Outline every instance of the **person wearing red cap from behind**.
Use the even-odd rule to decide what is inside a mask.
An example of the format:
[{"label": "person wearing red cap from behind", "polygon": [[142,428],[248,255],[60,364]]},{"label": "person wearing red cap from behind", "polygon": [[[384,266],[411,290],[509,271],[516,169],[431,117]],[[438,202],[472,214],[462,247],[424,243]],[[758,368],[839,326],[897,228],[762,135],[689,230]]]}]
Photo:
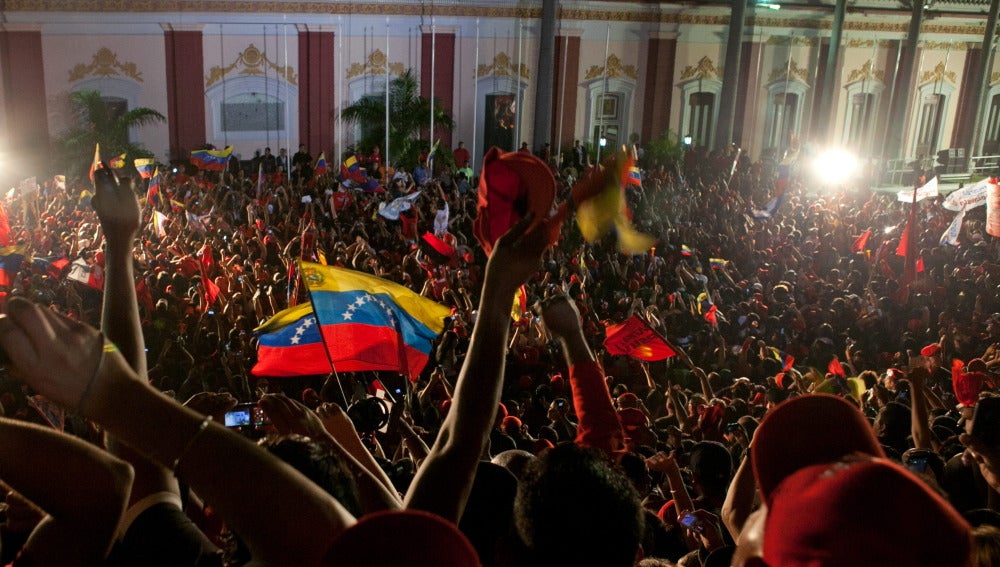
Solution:
[{"label": "person wearing red cap from behind", "polygon": [[905,469],[888,461],[864,416],[848,402],[834,396],[819,394],[795,398],[776,408],[760,423],[750,455],[763,506],[741,526],[733,566],[825,567],[909,566],[964,567],[970,564],[971,528],[951,506]]},{"label": "person wearing red cap from behind", "polygon": [[942,347],[937,343],[933,343],[921,348],[920,353],[925,359],[924,365],[930,374],[930,379],[929,381],[931,385],[940,384],[948,384],[951,380],[951,373],[943,364],[943,356]]}]

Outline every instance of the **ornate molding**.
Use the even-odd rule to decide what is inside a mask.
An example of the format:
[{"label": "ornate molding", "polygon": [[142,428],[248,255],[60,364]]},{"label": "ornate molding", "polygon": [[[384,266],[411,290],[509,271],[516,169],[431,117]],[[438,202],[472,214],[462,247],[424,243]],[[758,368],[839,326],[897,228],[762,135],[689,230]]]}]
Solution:
[{"label": "ornate molding", "polygon": [[939,42],[933,41],[920,41],[920,47],[927,50],[959,50],[964,51],[968,49],[968,42],[950,41]]},{"label": "ornate molding", "polygon": [[404,64],[400,62],[393,63],[389,63],[385,54],[379,49],[375,49],[368,57],[365,63],[352,63],[350,67],[347,71],[346,78],[351,79],[362,76],[383,75],[387,74],[387,68],[390,75],[402,76],[406,70]]},{"label": "ornate molding", "polygon": [[106,47],[101,47],[93,56],[90,64],[79,63],[72,68],[69,73],[69,82],[76,82],[91,76],[105,77],[122,76],[132,79],[140,83],[144,81],[141,73],[134,62],[119,62],[117,54]]},{"label": "ornate molding", "polygon": [[795,60],[791,59],[785,66],[774,67],[768,78],[768,83],[790,79],[796,79],[804,83],[808,84],[809,73],[808,69],[799,67]]},{"label": "ornate molding", "polygon": [[789,45],[798,46],[815,46],[819,44],[819,38],[814,37],[794,36],[770,36],[765,43],[768,45],[774,45],[785,46]]},{"label": "ornate molding", "polygon": [[992,85],[998,83],[1000,83],[1000,72],[993,72],[990,77],[990,84]]},{"label": "ornate molding", "polygon": [[616,54],[610,54],[606,61],[606,66],[592,65],[585,74],[584,80],[590,80],[604,76],[606,67],[608,78],[629,78],[633,80],[638,80],[637,68],[633,65],[623,65],[621,60]]},{"label": "ornate molding", "polygon": [[874,80],[881,83],[884,82],[884,70],[875,70],[873,61],[870,59],[857,69],[850,71],[847,81],[847,83],[853,83],[859,81],[867,81]]},{"label": "ornate molding", "polygon": [[944,81],[946,80],[952,84],[956,84],[956,73],[953,71],[947,71],[943,62],[939,62],[933,69],[922,73],[918,84],[922,85],[932,82]]},{"label": "ornate molding", "polygon": [[714,63],[709,57],[705,56],[698,61],[697,65],[685,67],[682,71],[680,77],[681,82],[691,79],[717,79],[721,78],[723,69],[722,66],[716,67]]},{"label": "ornate molding", "polygon": [[877,40],[867,39],[852,38],[844,41],[844,47],[849,48],[871,48],[877,45],[880,48],[890,48],[894,46],[893,41],[884,39]]},{"label": "ornate molding", "polygon": [[252,76],[265,74],[268,68],[273,70],[291,85],[297,85],[297,78],[294,68],[290,66],[279,66],[267,57],[266,52],[262,52],[251,43],[244,51],[240,53],[230,65],[224,67],[220,66],[211,67],[209,74],[206,78],[206,87],[210,87],[221,80],[234,71],[239,75],[248,75]]},{"label": "ornate molding", "polygon": [[523,63],[521,63],[515,67],[510,57],[504,52],[498,52],[490,64],[479,64],[477,68],[477,78],[488,76],[497,76],[512,77],[517,75],[526,80],[530,78],[530,73],[527,66]]}]

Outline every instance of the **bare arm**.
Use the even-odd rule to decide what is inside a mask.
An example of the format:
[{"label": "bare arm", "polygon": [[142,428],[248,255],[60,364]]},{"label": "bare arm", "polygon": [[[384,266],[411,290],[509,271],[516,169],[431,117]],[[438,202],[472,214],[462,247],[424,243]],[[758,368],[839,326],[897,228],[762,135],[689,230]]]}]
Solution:
[{"label": "bare arm", "polygon": [[486,270],[477,323],[473,330],[470,346],[457,382],[451,408],[427,459],[418,471],[404,501],[405,507],[430,511],[456,523],[460,518],[471,489],[477,464],[483,452],[498,407],[505,364],[506,345],[510,324],[509,314],[515,291],[538,267],[541,255],[548,242],[542,227],[525,234],[532,219],[529,215],[498,240]]}]

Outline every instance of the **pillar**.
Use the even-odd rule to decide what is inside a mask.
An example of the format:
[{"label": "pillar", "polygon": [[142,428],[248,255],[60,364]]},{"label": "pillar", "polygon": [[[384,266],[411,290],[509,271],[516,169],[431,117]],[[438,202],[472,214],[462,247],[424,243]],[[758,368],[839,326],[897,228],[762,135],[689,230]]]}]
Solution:
[{"label": "pillar", "polygon": [[729,26],[723,75],[723,82],[720,99],[719,120],[716,131],[715,147],[727,147],[733,140],[733,127],[736,116],[736,103],[742,46],[742,42],[747,0],[732,0],[732,7]]},{"label": "pillar", "polygon": [[[428,99],[431,95],[431,81],[433,80],[434,87],[435,109],[440,108],[447,112],[450,116],[454,117],[455,57],[456,39],[455,28],[445,28],[437,26],[434,33],[436,37],[432,39],[432,31],[430,26],[422,26],[421,51],[420,94]],[[450,131],[441,130],[435,124],[435,131],[430,137],[431,143],[440,138],[442,147],[451,149],[452,141],[452,135]],[[431,63],[432,43],[434,47],[434,77],[431,72]]]},{"label": "pillar", "polygon": [[669,128],[670,112],[673,100],[677,42],[678,32],[651,32],[647,41],[647,56],[646,61],[643,114],[641,136],[642,142],[647,143],[667,132]]},{"label": "pillar", "polygon": [[896,76],[893,99],[891,103],[884,156],[886,160],[904,158],[904,141],[908,103],[913,92],[911,87],[916,69],[919,34],[923,16],[924,2],[917,1],[912,3],[912,13],[905,45],[902,49],[899,67]]},{"label": "pillar", "polygon": [[7,151],[14,150],[19,157],[15,163],[6,163],[6,169],[19,169],[16,177],[25,177],[37,171],[48,169],[45,163],[49,154],[49,135],[41,31],[39,27],[29,27],[6,23],[0,33],[0,72],[4,94],[3,98],[9,147]]},{"label": "pillar", "polygon": [[169,147],[171,160],[181,160],[189,158],[190,151],[206,143],[206,104],[205,100],[203,39],[201,25],[185,26],[170,24],[163,24],[166,52],[166,69],[168,109]]},{"label": "pillar", "polygon": [[[335,126],[337,122],[336,110],[337,106],[336,99],[334,71],[336,67],[335,52],[335,33],[329,27],[300,24],[297,28],[298,32],[299,112],[299,143],[306,145],[307,149],[313,156],[317,156],[322,152],[327,152],[327,158],[329,163],[339,163],[340,156],[334,156],[331,150],[335,145]],[[289,152],[293,153],[297,150],[290,147]]]},{"label": "pillar", "polygon": [[555,53],[552,86],[554,94],[551,109],[552,117],[552,137],[554,148],[571,148],[576,135],[576,114],[577,110],[580,58],[581,32],[572,30],[562,30],[556,38],[554,49]]}]

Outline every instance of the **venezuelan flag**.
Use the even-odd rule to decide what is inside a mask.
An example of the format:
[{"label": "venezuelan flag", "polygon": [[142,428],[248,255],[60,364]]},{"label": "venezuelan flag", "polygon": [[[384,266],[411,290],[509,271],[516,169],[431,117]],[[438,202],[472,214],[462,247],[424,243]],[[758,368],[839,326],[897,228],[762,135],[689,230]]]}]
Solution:
[{"label": "venezuelan flag", "polygon": [[151,178],[156,167],[155,159],[149,158],[134,159],[134,165],[141,178],[146,179]]},{"label": "venezuelan flag", "polygon": [[331,371],[323,344],[323,338],[313,312],[311,303],[304,303],[278,313],[255,331],[258,335],[258,360],[251,371],[254,375],[265,376],[291,376],[325,374]]},{"label": "venezuelan flag", "polygon": [[[342,163],[348,171],[352,173],[356,172],[360,169],[360,165],[358,161],[356,156],[351,155]],[[324,164],[325,166],[325,159]]]},{"label": "venezuelan flag", "polygon": [[233,150],[232,145],[222,150],[199,150],[191,152],[191,161],[198,169],[213,171],[225,171],[229,158]]},{"label": "venezuelan flag", "polygon": [[713,269],[723,269],[727,267],[729,261],[721,258],[710,258],[709,261],[710,264]]},{"label": "venezuelan flag", "polygon": [[314,170],[316,176],[325,175],[328,173],[328,169],[327,162],[325,158],[325,152],[320,154],[315,167]]},{"label": "venezuelan flag", "polygon": [[13,246],[11,247],[0,248],[0,286],[6,287],[10,287],[17,275],[25,258],[25,248],[22,246]]},{"label": "venezuelan flag", "polygon": [[624,183],[641,187],[641,174],[639,168],[633,165],[628,168],[626,177]]},{"label": "venezuelan flag", "polygon": [[404,286],[360,272],[308,262],[300,262],[302,275],[310,293],[310,298],[335,367],[339,371],[383,370],[405,373],[415,380],[426,364],[430,354],[432,342],[443,329],[443,319],[451,313],[448,308],[421,296]]},{"label": "venezuelan flag", "polygon": [[95,144],[95,151],[93,160],[91,166],[89,170],[89,179],[93,182],[95,178],[95,171],[101,167],[101,163],[99,143]]},{"label": "venezuelan flag", "polygon": [[124,168],[125,164],[125,160],[126,154],[124,153],[119,156],[109,160],[109,166],[114,169],[120,169]]},{"label": "venezuelan flag", "polygon": [[685,244],[682,244],[681,249],[681,255],[687,257],[689,257],[693,255],[693,251],[690,247]]}]

